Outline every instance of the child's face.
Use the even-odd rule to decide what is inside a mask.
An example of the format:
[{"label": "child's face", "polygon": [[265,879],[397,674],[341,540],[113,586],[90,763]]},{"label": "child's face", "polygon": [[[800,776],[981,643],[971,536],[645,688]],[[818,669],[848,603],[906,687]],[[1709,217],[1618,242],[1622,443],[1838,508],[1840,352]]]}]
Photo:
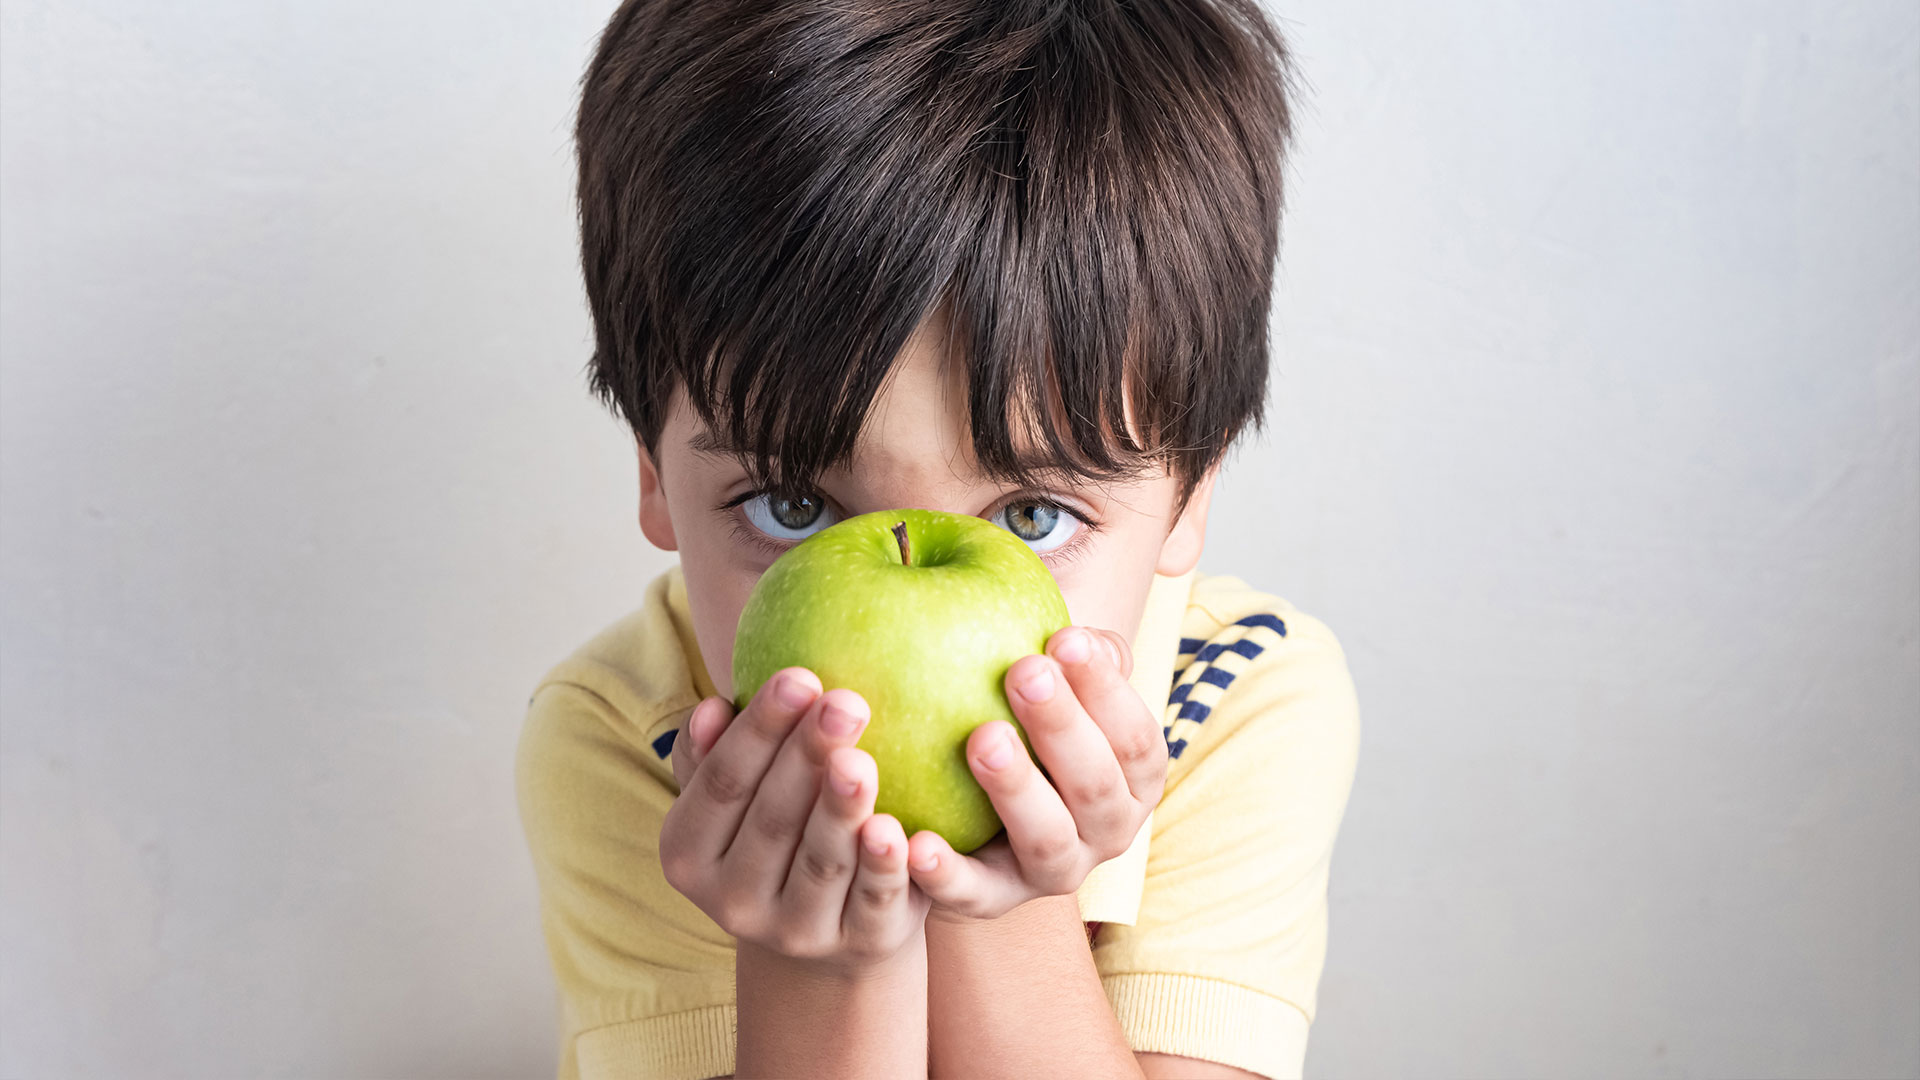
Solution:
[{"label": "child's face", "polygon": [[679,551],[696,636],[706,668],[720,695],[732,698],[731,652],[737,619],[757,578],[784,549],[838,520],[877,509],[922,508],[978,516],[1010,529],[1038,551],[1062,590],[1075,624],[1135,634],[1154,574],[1179,575],[1193,568],[1202,547],[1212,474],[1198,484],[1184,509],[1177,512],[1179,481],[1161,467],[1128,481],[1100,483],[1071,478],[1022,489],[985,475],[976,466],[967,424],[965,369],[946,355],[944,322],[938,315],[918,329],[876,399],[849,461],[823,474],[809,503],[756,494],[743,464],[731,455],[696,448],[696,438],[707,430],[683,393],[677,391],[659,440],[658,461],[640,449],[640,521],[646,538],[662,549]]}]

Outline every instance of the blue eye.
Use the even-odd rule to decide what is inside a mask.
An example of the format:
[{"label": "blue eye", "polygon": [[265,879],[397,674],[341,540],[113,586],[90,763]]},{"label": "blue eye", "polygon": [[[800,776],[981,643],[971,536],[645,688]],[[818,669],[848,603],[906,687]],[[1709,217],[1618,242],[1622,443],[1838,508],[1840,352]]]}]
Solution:
[{"label": "blue eye", "polygon": [[1055,550],[1070,541],[1085,524],[1072,513],[1056,504],[1027,500],[1008,504],[989,519],[992,523],[1006,529],[1025,542],[1037,553],[1043,554]]},{"label": "blue eye", "polygon": [[787,495],[761,492],[740,505],[750,523],[766,535],[783,540],[797,540],[806,538],[836,522],[836,518],[818,495]]}]

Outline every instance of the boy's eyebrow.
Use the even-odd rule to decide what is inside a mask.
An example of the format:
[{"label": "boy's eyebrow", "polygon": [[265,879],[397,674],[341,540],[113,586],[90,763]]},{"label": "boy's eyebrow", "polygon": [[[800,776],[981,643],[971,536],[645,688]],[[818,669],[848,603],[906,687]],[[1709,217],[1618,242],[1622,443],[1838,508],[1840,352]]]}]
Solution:
[{"label": "boy's eyebrow", "polygon": [[744,450],[710,429],[703,428],[690,439],[689,446],[695,452],[707,457],[723,457],[737,459],[746,456]]}]

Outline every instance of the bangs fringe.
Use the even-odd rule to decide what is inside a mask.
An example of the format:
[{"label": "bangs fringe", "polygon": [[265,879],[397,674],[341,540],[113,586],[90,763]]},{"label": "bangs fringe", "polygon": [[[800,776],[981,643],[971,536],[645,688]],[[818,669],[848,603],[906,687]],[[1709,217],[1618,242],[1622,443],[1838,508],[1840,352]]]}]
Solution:
[{"label": "bangs fringe", "polygon": [[800,490],[851,453],[872,403],[913,332],[942,311],[967,369],[969,432],[982,469],[1021,482],[1043,467],[1111,479],[1163,461],[1192,486],[1238,433],[1261,422],[1268,362],[1267,328],[1288,140],[1290,69],[1285,46],[1252,2],[902,2],[835,4],[701,2],[629,2],[613,17],[586,78],[578,127],[583,264],[596,331],[592,389],[653,447],[674,389],[684,388],[699,416],[763,486]]}]

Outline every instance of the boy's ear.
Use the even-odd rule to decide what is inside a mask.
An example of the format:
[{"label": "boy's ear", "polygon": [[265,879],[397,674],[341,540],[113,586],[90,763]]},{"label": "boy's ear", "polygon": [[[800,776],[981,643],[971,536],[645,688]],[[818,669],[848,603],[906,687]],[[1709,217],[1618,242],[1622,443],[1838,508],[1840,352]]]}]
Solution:
[{"label": "boy's ear", "polygon": [[659,471],[643,440],[636,435],[639,471],[640,496],[638,517],[641,530],[650,543],[664,551],[677,551],[677,544]]},{"label": "boy's ear", "polygon": [[1218,468],[1217,464],[1200,479],[1180,514],[1175,520],[1162,547],[1155,571],[1160,575],[1177,577],[1195,568],[1204,546],[1208,507]]}]

